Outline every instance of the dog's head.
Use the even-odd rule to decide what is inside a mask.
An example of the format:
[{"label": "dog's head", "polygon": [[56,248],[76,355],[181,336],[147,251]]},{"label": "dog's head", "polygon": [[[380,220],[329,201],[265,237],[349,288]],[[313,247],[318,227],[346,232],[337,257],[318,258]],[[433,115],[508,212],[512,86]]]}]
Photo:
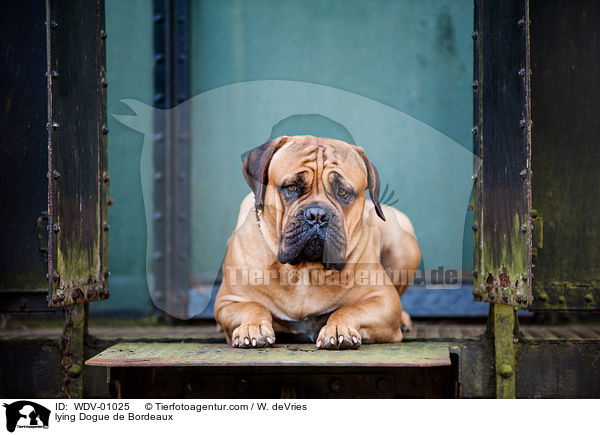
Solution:
[{"label": "dog's head", "polygon": [[379,201],[379,177],[374,165],[370,162],[362,148],[338,140],[308,136],[285,136],[277,138],[254,149],[245,158],[243,164],[244,175],[255,196],[255,206],[264,227],[263,232],[276,243],[279,262],[295,265],[304,262],[320,262],[328,269],[342,270],[346,262],[347,255],[357,243],[365,204],[365,192],[368,188],[378,216],[385,220]]}]

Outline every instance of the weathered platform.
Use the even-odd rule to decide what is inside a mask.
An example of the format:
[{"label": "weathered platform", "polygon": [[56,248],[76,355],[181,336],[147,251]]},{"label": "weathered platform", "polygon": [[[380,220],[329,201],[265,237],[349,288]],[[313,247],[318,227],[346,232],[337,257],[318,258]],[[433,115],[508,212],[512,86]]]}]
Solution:
[{"label": "weathered platform", "polygon": [[412,342],[364,345],[359,350],[332,351],[318,350],[314,344],[281,344],[270,348],[248,349],[238,349],[223,343],[173,343],[157,342],[145,343],[119,343],[109,348],[87,361],[86,365],[112,367],[184,367],[261,366],[296,366],[301,367],[314,366],[373,367],[422,367],[449,366],[451,363],[448,343],[440,342]]}]

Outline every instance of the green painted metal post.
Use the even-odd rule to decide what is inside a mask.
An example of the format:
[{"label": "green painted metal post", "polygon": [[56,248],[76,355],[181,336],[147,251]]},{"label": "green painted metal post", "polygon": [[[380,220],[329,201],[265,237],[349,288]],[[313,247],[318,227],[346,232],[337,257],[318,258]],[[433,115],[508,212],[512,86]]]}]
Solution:
[{"label": "green painted metal post", "polygon": [[515,355],[514,332],[517,325],[516,318],[516,311],[514,307],[508,305],[492,304],[490,307],[490,315],[492,334],[494,345],[494,364],[496,384],[496,398],[516,398],[516,360]]},{"label": "green painted metal post", "polygon": [[85,356],[85,343],[87,334],[88,320],[88,303],[81,303],[74,306],[72,310],[73,334],[71,345],[73,364],[68,372],[71,384],[71,392],[72,398],[84,398],[84,378],[85,372],[84,368]]},{"label": "green painted metal post", "polygon": [[84,378],[85,372],[85,352],[88,323],[88,315],[89,303],[79,303],[65,309],[65,323],[62,335],[60,339],[60,346],[61,354],[60,368],[63,373],[62,381],[59,390],[58,397],[65,398],[83,398],[85,395],[84,386],[85,382]]}]

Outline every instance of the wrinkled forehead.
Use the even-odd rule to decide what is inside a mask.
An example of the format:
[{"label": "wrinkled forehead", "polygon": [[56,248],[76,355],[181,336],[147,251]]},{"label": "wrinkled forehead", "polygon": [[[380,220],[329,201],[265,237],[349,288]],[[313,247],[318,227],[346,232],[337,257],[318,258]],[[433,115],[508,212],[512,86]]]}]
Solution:
[{"label": "wrinkled forehead", "polygon": [[366,177],[366,167],[362,159],[355,149],[356,147],[340,140],[307,136],[290,136],[285,144],[273,156],[269,169],[269,177],[281,177],[294,174],[304,167],[316,172],[317,166],[326,173],[334,169],[343,176],[358,183]]}]

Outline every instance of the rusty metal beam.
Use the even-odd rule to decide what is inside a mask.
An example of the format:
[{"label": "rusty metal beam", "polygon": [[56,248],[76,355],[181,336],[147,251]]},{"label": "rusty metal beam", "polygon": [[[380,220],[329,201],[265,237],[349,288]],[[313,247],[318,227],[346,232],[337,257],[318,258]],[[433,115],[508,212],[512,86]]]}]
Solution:
[{"label": "rusty metal beam", "polygon": [[53,307],[63,306],[107,298],[108,218],[107,128],[106,123],[106,87],[104,11],[104,0],[89,0],[73,3],[66,0],[46,0],[47,85],[48,99],[47,135],[48,151],[48,273],[49,305]]},{"label": "rusty metal beam", "polygon": [[491,334],[494,346],[494,365],[496,384],[496,398],[516,398],[516,373],[517,367],[515,353],[515,328],[517,327],[516,316],[516,310],[513,306],[498,304],[491,304],[490,309],[490,316]]},{"label": "rusty metal beam", "polygon": [[473,84],[474,94],[474,151],[481,164],[476,170],[474,196],[475,282],[473,294],[477,300],[500,304],[527,307],[531,299],[531,170],[531,121],[529,77],[530,73],[528,0],[477,0],[475,11],[475,76]]}]

